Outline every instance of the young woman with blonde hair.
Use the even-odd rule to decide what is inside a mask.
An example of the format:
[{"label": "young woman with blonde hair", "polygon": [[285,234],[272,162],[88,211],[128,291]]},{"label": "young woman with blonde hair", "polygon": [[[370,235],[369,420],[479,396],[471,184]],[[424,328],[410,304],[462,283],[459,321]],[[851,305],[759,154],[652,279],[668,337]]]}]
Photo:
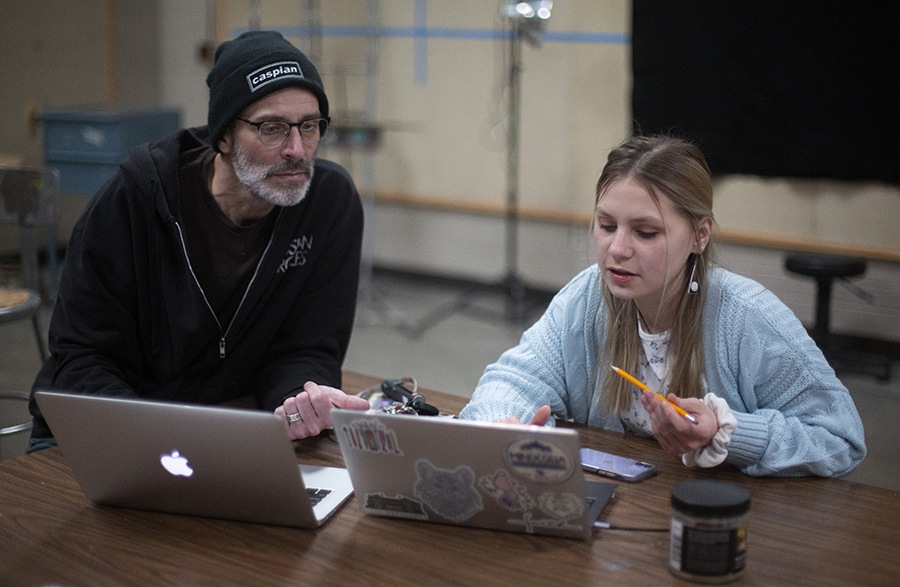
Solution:
[{"label": "young woman with blonde hair", "polygon": [[[709,169],[699,148],[683,140],[666,137],[632,137],[611,152],[597,185],[593,231],[598,262],[575,277],[555,298],[542,318],[525,332],[519,344],[488,366],[461,418],[507,422],[553,423],[551,416],[656,439],[668,453],[681,455],[686,465],[714,466],[726,460],[750,475],[844,475],[865,457],[864,430],[851,397],[793,313],[760,284],[712,265],[712,189]],[[609,368],[614,365],[633,375],[692,416],[694,424],[650,392],[643,392]]]}]

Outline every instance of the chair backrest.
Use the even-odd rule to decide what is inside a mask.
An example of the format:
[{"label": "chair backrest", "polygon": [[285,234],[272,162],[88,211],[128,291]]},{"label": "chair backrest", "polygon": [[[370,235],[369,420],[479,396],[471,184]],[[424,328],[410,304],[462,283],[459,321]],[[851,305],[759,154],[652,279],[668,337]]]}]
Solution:
[{"label": "chair backrest", "polygon": [[22,260],[22,286],[40,292],[40,280],[39,250],[35,231],[35,227],[47,227],[47,244],[51,275],[51,292],[55,288],[56,256],[56,229],[59,213],[59,173],[55,168],[34,166],[20,166],[14,167],[0,166],[0,223],[14,224],[18,226],[20,251]]}]

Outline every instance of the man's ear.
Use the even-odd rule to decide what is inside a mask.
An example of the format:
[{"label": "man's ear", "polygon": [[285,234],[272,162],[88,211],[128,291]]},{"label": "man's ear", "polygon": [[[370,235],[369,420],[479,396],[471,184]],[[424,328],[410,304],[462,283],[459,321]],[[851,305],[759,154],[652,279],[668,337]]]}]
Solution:
[{"label": "man's ear", "polygon": [[232,151],[234,139],[234,123],[232,122],[226,129],[217,145],[217,150],[224,155],[229,155]]}]

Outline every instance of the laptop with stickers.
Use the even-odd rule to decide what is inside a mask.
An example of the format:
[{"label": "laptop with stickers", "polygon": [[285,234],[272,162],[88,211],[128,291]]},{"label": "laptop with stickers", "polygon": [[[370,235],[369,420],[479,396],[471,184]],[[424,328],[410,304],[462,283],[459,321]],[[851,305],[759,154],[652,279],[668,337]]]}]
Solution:
[{"label": "laptop with stickers", "polygon": [[578,432],[574,430],[518,425],[499,425],[440,417],[425,417],[342,410],[332,410],[332,421],[359,505],[367,514],[501,530],[585,539],[590,536],[595,521],[617,487],[614,483],[586,481],[580,464]]},{"label": "laptop with stickers", "polygon": [[38,391],[35,398],[86,497],[97,504],[302,528],[320,527],[353,493],[347,469],[298,465],[293,448],[280,420],[271,412]]}]

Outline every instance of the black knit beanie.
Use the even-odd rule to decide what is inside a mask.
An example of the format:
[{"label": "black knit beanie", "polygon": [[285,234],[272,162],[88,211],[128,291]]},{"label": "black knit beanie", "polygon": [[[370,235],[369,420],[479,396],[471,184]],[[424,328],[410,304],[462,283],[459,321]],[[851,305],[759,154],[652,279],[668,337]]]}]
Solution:
[{"label": "black knit beanie", "polygon": [[234,40],[223,42],[216,51],[214,65],[206,78],[210,93],[208,117],[209,136],[212,147],[218,151],[218,144],[229,124],[246,108],[269,94],[287,87],[296,86],[310,91],[317,97],[321,115],[328,119],[328,103],[320,77],[316,69],[303,53],[276,31],[251,31],[242,34]]}]

